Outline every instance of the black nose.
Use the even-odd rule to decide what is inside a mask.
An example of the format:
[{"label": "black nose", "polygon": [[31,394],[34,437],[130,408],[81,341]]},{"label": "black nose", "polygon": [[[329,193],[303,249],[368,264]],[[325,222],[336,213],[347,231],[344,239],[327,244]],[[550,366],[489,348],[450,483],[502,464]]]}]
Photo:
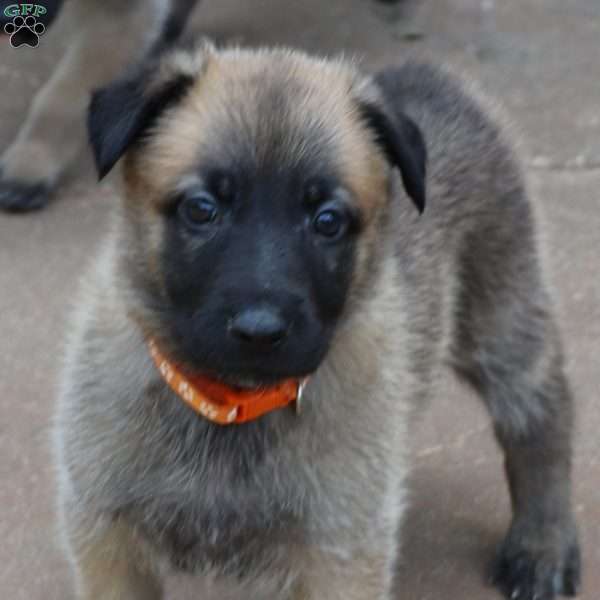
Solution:
[{"label": "black nose", "polygon": [[260,346],[273,346],[281,342],[286,336],[288,332],[288,326],[285,320],[280,313],[276,309],[264,307],[246,309],[237,314],[230,322],[229,330],[231,335],[243,342]]}]

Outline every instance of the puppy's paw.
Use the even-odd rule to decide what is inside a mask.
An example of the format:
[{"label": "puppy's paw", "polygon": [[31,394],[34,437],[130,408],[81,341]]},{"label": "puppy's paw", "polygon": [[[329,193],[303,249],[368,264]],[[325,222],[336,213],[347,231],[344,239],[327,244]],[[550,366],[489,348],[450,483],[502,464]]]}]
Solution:
[{"label": "puppy's paw", "polygon": [[2,173],[0,170],[0,210],[8,212],[27,212],[41,209],[47,204],[50,196],[51,186],[43,182],[30,183],[26,182],[2,177]]},{"label": "puppy's paw", "polygon": [[494,564],[491,580],[509,600],[553,600],[561,595],[572,597],[577,595],[580,587],[581,567],[580,551],[576,541],[569,543],[557,553],[556,549],[532,551],[524,545],[508,539],[501,548]]}]

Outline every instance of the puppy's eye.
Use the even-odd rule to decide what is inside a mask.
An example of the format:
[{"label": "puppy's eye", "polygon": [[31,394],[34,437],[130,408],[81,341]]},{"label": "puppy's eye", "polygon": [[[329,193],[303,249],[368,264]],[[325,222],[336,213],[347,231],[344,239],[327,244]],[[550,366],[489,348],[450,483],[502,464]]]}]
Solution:
[{"label": "puppy's eye", "polygon": [[213,196],[207,192],[201,192],[192,196],[184,198],[179,205],[178,212],[183,221],[188,225],[196,228],[208,225],[216,220],[218,215],[218,207],[217,202]]},{"label": "puppy's eye", "polygon": [[348,218],[343,212],[338,209],[332,208],[326,208],[317,213],[313,221],[314,230],[320,235],[331,239],[339,237],[346,231],[348,223]]}]

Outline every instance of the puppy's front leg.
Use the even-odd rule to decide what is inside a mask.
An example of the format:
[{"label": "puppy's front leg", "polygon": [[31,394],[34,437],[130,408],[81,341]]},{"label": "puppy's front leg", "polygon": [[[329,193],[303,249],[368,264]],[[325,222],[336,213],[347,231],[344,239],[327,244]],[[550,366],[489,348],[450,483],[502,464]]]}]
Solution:
[{"label": "puppy's front leg", "polygon": [[389,600],[391,596],[392,572],[395,555],[388,555],[381,553],[381,549],[370,548],[349,559],[343,559],[324,553],[318,553],[311,562],[311,567],[301,578],[291,600]]},{"label": "puppy's front leg", "polygon": [[[514,600],[552,600],[560,595],[574,596],[580,585],[580,556],[571,498],[572,435],[574,424],[574,406],[564,368],[560,337],[532,248],[534,232],[524,230],[519,239],[494,238],[486,231],[469,252],[469,256],[478,256],[477,261],[465,262],[465,280],[469,282],[457,313],[463,316],[453,358],[458,372],[480,392],[492,415],[497,438],[504,451],[513,510],[513,519],[494,568],[493,579],[506,596]],[[525,199],[516,196],[502,200],[523,207]],[[498,248],[502,248],[503,260],[494,262],[498,270],[488,268],[498,256]]]},{"label": "puppy's front leg", "polygon": [[143,555],[132,531],[126,524],[116,521],[108,524],[99,525],[89,530],[80,527],[76,529],[70,527],[67,536],[71,559],[74,565],[77,578],[78,600],[159,600],[162,596],[162,587],[158,577],[154,574],[149,560]]}]

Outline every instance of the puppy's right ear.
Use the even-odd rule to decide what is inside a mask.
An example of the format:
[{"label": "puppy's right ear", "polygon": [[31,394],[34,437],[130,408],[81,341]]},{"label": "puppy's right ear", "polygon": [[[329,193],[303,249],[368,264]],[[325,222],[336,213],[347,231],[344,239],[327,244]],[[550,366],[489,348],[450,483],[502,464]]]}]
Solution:
[{"label": "puppy's right ear", "polygon": [[88,113],[88,134],[100,180],[107,175],[119,159],[136,143],[140,141],[165,110],[179,101],[205,68],[208,52],[212,48],[205,43],[201,48],[190,51],[175,51],[146,63],[125,77],[93,93]]}]

